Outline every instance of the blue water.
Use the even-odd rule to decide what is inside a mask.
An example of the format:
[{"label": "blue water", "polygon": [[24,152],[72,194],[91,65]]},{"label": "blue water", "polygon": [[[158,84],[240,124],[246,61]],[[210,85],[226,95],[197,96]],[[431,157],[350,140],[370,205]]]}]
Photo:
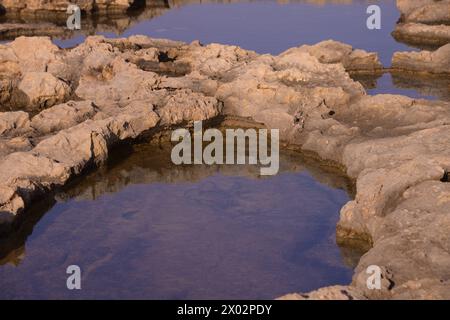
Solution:
[{"label": "blue water", "polygon": [[[35,224],[31,235],[20,241],[7,257],[0,256],[0,298],[14,299],[21,298],[84,298],[209,299],[272,299],[290,292],[308,291],[331,284],[348,284],[354,271],[346,262],[335,242],[335,228],[340,208],[350,199],[344,190],[319,182],[316,178],[333,181],[333,177],[317,170],[314,177],[305,169],[300,158],[281,156],[281,174],[268,178],[259,178],[253,166],[226,166],[216,167],[198,166],[182,168],[171,166],[165,157],[161,162],[152,148],[139,152],[109,169],[92,174],[65,192],[66,201],[59,201]],[[69,291],[66,286],[66,267],[77,264],[82,270],[82,290]]]},{"label": "blue water", "polygon": [[[389,68],[393,53],[397,51],[414,51],[418,50],[395,41],[391,34],[400,15],[393,0],[369,1],[359,0],[344,4],[327,3],[320,5],[303,1],[288,3],[281,3],[274,1],[260,1],[248,2],[188,4],[165,11],[162,15],[133,24],[121,34],[97,32],[108,37],[127,37],[132,35],[141,34],[157,38],[165,38],[187,42],[198,40],[205,44],[213,42],[234,45],[261,53],[268,53],[276,55],[292,47],[308,44],[314,44],[329,39],[340,41],[351,45],[356,48],[377,52],[383,65]],[[449,100],[450,91],[445,84],[437,90],[432,90],[434,83],[427,83],[428,90],[420,90],[416,84],[404,84],[400,87],[392,82],[390,74],[384,74],[377,82],[377,86],[368,90],[368,94],[400,94],[414,98],[437,99]],[[366,21],[369,16],[366,12],[367,7],[375,2],[381,9],[381,30],[369,30],[366,26]],[[71,39],[54,41],[61,47],[71,47],[83,42],[84,36],[79,35]],[[426,95],[422,92],[434,92]]]},{"label": "blue water", "polygon": [[[412,50],[405,45],[397,42],[390,35],[400,15],[393,0],[380,1],[353,1],[349,4],[335,4],[329,3],[321,5],[299,1],[290,3],[280,3],[276,1],[269,1],[239,2],[216,4],[207,3],[199,4],[190,4],[169,10],[160,16],[135,24],[121,34],[103,33],[109,37],[125,37],[137,34],[141,34],[159,38],[166,38],[188,42],[199,40],[205,44],[214,42],[235,45],[261,53],[278,54],[289,48],[305,44],[314,44],[327,39],[332,39],[350,44],[356,48],[379,52],[383,64],[389,67],[393,51]],[[366,10],[370,3],[378,4],[382,11],[382,26],[380,30],[369,30],[366,26],[367,17]],[[71,46],[83,41],[82,37],[56,42],[62,46]]]}]

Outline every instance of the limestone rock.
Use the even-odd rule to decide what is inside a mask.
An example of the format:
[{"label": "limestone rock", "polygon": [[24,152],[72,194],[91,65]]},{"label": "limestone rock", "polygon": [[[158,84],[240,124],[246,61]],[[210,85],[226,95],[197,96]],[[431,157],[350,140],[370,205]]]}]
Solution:
[{"label": "limestone rock", "polygon": [[325,287],[305,294],[298,294],[296,293],[292,294],[288,294],[284,296],[277,298],[277,300],[366,300],[365,296],[361,292],[356,289],[352,287],[346,286],[333,286],[329,287]]},{"label": "limestone rock", "polygon": [[11,50],[16,58],[10,57],[9,61],[16,61],[18,64],[22,73],[37,72],[45,72],[47,67],[50,62],[57,59],[56,54],[59,49],[57,46],[52,43],[50,37],[19,37],[7,45]]},{"label": "limestone rock", "polygon": [[116,59],[112,64],[102,69],[100,77],[87,74],[82,76],[80,80],[79,85],[75,92],[78,97],[87,100],[91,100],[96,104],[100,106],[113,103],[117,103],[124,106],[130,103],[134,100],[144,100],[154,96],[153,89],[157,86],[160,81],[160,76],[154,73],[142,71],[132,64],[124,62],[122,59]]},{"label": "limestone rock", "polygon": [[395,29],[392,33],[393,37],[397,40],[409,44],[421,46],[423,45],[428,46],[434,46],[432,47],[442,46],[450,42],[450,26],[446,25],[430,25],[414,23],[401,23],[397,24]]},{"label": "limestone rock", "polygon": [[[363,50],[357,49],[353,49],[352,46],[333,40],[327,40],[311,46],[309,45],[303,45],[296,50],[307,52],[318,59],[322,63],[341,63],[347,71],[371,73],[380,71],[383,67],[378,57],[378,54],[373,52],[369,53]],[[289,49],[289,51],[295,50],[297,49]]]},{"label": "limestone rock", "polygon": [[423,72],[438,74],[450,74],[450,43],[441,47],[435,51],[407,52],[395,52],[392,59],[392,68],[404,71]]},{"label": "limestone rock", "polygon": [[[375,56],[333,41],[291,49],[277,56],[261,55],[232,46],[191,44],[137,37],[126,39],[107,39],[103,37],[89,37],[85,43],[72,49],[63,50],[46,45],[42,60],[31,56],[31,64],[16,56],[12,45],[0,45],[1,100],[23,103],[35,112],[37,108],[48,108],[30,120],[25,113],[0,113],[0,210],[0,219],[13,220],[19,214],[24,214],[39,196],[64,184],[71,178],[105,162],[112,147],[120,143],[157,135],[160,131],[189,125],[196,120],[211,120],[218,116],[228,116],[271,129],[279,129],[283,145],[293,149],[299,149],[343,170],[356,184],[355,198],[342,208],[337,231],[337,241],[341,244],[363,242],[371,249],[360,259],[351,285],[319,289],[311,293],[284,297],[318,299],[448,298],[449,261],[448,176],[450,169],[450,104],[442,101],[419,100],[397,95],[367,95],[361,84],[351,79],[348,70],[370,69],[377,64]],[[447,70],[448,46],[433,52],[396,54],[394,66],[431,72]],[[368,291],[366,285],[368,265],[379,265],[383,273],[382,290]],[[73,90],[78,101],[62,104]],[[22,80],[17,85],[14,81],[15,77]]]},{"label": "limestone rock", "polygon": [[40,134],[45,134],[69,128],[88,119],[93,117],[96,112],[95,107],[92,102],[88,101],[77,102],[75,101],[70,101],[66,103],[54,106],[41,112],[32,118],[31,123],[31,127],[40,132]]},{"label": "limestone rock", "polygon": [[24,75],[18,86],[18,91],[16,99],[13,104],[19,107],[23,107],[30,110],[43,109],[65,101],[70,96],[70,87],[64,82],[58,79],[49,73],[45,72],[29,72]]},{"label": "limestone rock", "polygon": [[32,149],[33,145],[28,137],[21,136],[17,136],[19,137],[9,138],[0,138],[0,158],[5,156],[14,152],[24,151],[28,151]]},{"label": "limestone rock", "polygon": [[0,136],[9,135],[16,135],[28,131],[30,125],[29,116],[26,112],[20,111],[15,112],[8,112],[0,113]]},{"label": "limestone rock", "polygon": [[173,95],[169,96],[165,105],[159,109],[157,111],[161,119],[161,125],[169,126],[189,122],[205,120],[212,118],[220,114],[222,106],[216,98],[212,97],[205,97],[204,95],[182,90]]},{"label": "limestone rock", "polygon": [[[0,3],[7,11],[17,11],[26,14],[36,13],[41,11],[56,12],[65,12],[72,1],[66,0],[43,1],[41,0],[32,0],[24,2],[20,0],[2,0]],[[89,12],[96,10],[112,12],[125,12],[133,2],[133,0],[79,0],[75,2],[81,10]]]},{"label": "limestone rock", "polygon": [[437,1],[433,0],[397,0],[397,6],[399,10],[402,14],[402,20],[408,22],[412,22],[430,24],[434,24],[446,22],[450,21],[450,0],[441,0]]},{"label": "limestone rock", "polygon": [[239,64],[244,63],[258,56],[255,52],[242,49],[236,46],[225,46],[213,43],[204,47],[196,44],[191,45],[188,52],[187,52],[179,58],[179,63],[185,63],[189,65],[191,70],[200,72],[202,74],[209,76],[216,76],[224,72],[229,70]]}]

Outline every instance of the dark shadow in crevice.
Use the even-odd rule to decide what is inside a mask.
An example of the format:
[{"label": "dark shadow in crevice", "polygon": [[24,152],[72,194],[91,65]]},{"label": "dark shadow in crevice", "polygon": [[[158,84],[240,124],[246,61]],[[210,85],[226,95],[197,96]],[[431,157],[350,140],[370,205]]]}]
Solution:
[{"label": "dark shadow in crevice", "polygon": [[137,16],[141,14],[146,8],[146,0],[135,0],[126,11],[127,15],[133,16]]},{"label": "dark shadow in crevice", "polygon": [[449,179],[449,172],[447,171],[446,170],[443,176],[440,181],[446,183],[450,182]]}]

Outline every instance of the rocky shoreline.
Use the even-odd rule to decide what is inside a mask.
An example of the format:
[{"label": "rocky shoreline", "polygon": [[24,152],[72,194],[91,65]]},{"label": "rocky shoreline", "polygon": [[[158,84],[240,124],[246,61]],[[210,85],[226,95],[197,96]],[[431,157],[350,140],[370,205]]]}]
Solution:
[{"label": "rocky shoreline", "polygon": [[[220,122],[224,117],[278,129],[285,148],[301,151],[341,170],[355,183],[356,197],[341,209],[336,241],[345,246],[371,247],[357,265],[351,285],[322,288],[307,294],[290,294],[282,299],[450,299],[450,219],[447,208],[450,201],[450,102],[413,99],[398,95],[368,95],[360,82],[354,81],[350,75],[376,75],[388,71],[400,79],[442,77],[445,88],[450,74],[449,1],[416,0],[408,1],[397,0],[402,15],[394,33],[395,38],[420,45],[439,47],[436,51],[400,52],[394,54],[391,68],[383,68],[376,53],[366,52],[332,40],[289,49],[277,56],[263,55],[234,46],[180,42],[136,36],[124,39],[109,39],[99,36],[87,37],[85,42],[72,49],[60,49],[47,37],[20,37],[0,47],[0,232],[8,232],[45,195],[106,162],[114,148],[124,143],[151,139],[173,128],[190,126],[197,120]],[[125,12],[133,2],[127,0],[83,1],[85,11]],[[41,2],[2,0],[0,4],[20,17],[42,11]],[[20,34],[34,35],[38,27],[46,35],[54,24],[23,27],[15,23],[0,27],[0,32],[14,38]],[[377,264],[383,271],[382,290],[369,290],[366,285],[366,267]],[[56,8],[66,8],[67,1],[61,0]]]},{"label": "rocky shoreline", "polygon": [[450,43],[450,0],[397,0],[397,7],[401,14],[398,24],[392,34],[396,40],[420,47],[431,47],[435,48]]},{"label": "rocky shoreline", "polygon": [[[270,128],[278,128],[285,147],[313,154],[324,161],[342,168],[356,183],[356,197],[342,209],[338,229],[338,242],[349,245],[368,242],[372,247],[361,259],[356,269],[352,284],[347,287],[324,288],[314,294],[287,296],[291,298],[449,298],[450,261],[449,220],[446,209],[450,196],[450,186],[447,182],[450,169],[450,102],[420,100],[394,95],[368,96],[360,83],[352,80],[347,72],[378,72],[380,65],[377,56],[334,41],[327,41],[316,45],[292,48],[278,56],[262,55],[233,46],[213,44],[204,46],[196,42],[189,44],[137,36],[126,39],[110,39],[94,36],[72,49],[59,49],[47,38],[19,38],[9,44],[0,46],[1,104],[11,110],[0,113],[1,152],[0,167],[0,205],[3,225],[11,224],[45,194],[106,161],[112,148],[122,142],[145,138],[177,126],[189,126],[194,120],[209,120],[224,116],[251,120]],[[383,266],[383,290],[367,290],[365,268],[373,264]]]}]

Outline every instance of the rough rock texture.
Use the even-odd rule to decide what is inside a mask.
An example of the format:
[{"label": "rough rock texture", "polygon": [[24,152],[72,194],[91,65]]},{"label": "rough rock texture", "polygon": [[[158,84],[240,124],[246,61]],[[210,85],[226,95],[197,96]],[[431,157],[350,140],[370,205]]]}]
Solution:
[{"label": "rough rock texture", "polygon": [[297,294],[299,293],[288,294],[277,299],[278,300],[366,300],[367,298],[357,290],[353,289],[352,287],[342,286],[330,286],[332,287],[327,287],[316,290],[307,294]]},{"label": "rough rock texture", "polygon": [[446,22],[450,21],[450,10],[448,10],[450,4],[450,0],[397,0],[397,7],[402,15],[401,19],[407,22],[426,23],[435,24],[441,22]]},{"label": "rough rock texture", "polygon": [[18,134],[24,132],[28,129],[30,124],[29,117],[28,113],[21,111],[17,111],[19,112],[14,112],[0,113],[0,135],[3,136],[14,134]]},{"label": "rough rock texture", "polygon": [[78,0],[74,1],[64,0],[54,0],[50,1],[36,0],[30,0],[26,1],[18,0],[1,0],[0,5],[8,12],[19,12],[22,14],[33,14],[40,11],[62,12],[66,12],[67,8],[70,4],[75,4],[79,6],[82,11],[89,12],[93,12],[94,10],[123,12],[127,10],[134,1],[135,0]]},{"label": "rough rock texture", "polygon": [[414,23],[401,23],[396,25],[396,29],[391,33],[396,40],[421,47],[421,46],[432,47],[438,47],[446,44],[450,42],[450,25],[430,25]]},{"label": "rough rock texture", "polygon": [[[203,46],[196,42],[188,44],[166,40],[157,40],[139,36],[112,40],[97,36],[87,38],[85,42],[73,49],[61,50],[52,46],[47,38],[34,39],[22,38],[10,44],[0,46],[0,73],[2,77],[2,99],[16,101],[22,80],[31,73],[45,79],[55,79],[67,85],[71,96],[63,96],[64,101],[29,99],[26,108],[40,113],[29,118],[21,113],[0,113],[2,133],[0,143],[0,220],[11,221],[27,213],[26,209],[41,195],[68,182],[72,178],[106,161],[111,148],[122,141],[136,139],[178,126],[188,126],[195,120],[208,120],[223,115],[239,119],[250,119],[270,128],[279,129],[284,147],[302,150],[342,169],[356,184],[356,196],[342,209],[337,232],[338,242],[347,245],[364,244],[372,247],[359,262],[350,286],[326,288],[306,295],[289,297],[330,298],[450,298],[448,282],[450,278],[449,220],[446,213],[446,202],[450,196],[447,182],[450,169],[450,102],[418,100],[396,95],[368,96],[360,83],[351,79],[347,71],[373,70],[377,60],[373,54],[360,52],[345,45],[329,41],[317,45],[290,49],[277,56],[261,55],[237,47],[214,44]],[[365,284],[366,277],[365,268],[372,264],[378,264],[383,270],[382,290],[368,290]],[[13,53],[17,45],[26,46],[28,40],[44,51],[41,55],[25,59]],[[41,97],[35,86],[31,86],[26,97]]]},{"label": "rough rock texture", "polygon": [[446,74],[450,75],[450,43],[441,47],[435,51],[407,52],[395,52],[392,59],[392,68],[402,71],[425,72],[436,74]]},{"label": "rough rock texture", "polygon": [[435,47],[444,45],[450,42],[450,0],[397,0],[397,6],[401,14],[399,22],[393,32],[393,36],[398,40],[415,45],[422,46],[431,46]]},{"label": "rough rock texture", "polygon": [[17,88],[17,94],[21,98],[16,98],[15,102],[16,106],[30,107],[36,109],[44,108],[62,102],[67,99],[70,94],[70,88],[66,83],[58,79],[51,74],[46,72],[29,72],[24,75]]},{"label": "rough rock texture", "polygon": [[345,68],[348,72],[369,73],[382,71],[383,67],[378,58],[378,54],[373,52],[369,53],[363,50],[357,49],[353,49],[352,46],[333,40],[327,40],[311,46],[309,45],[305,45],[298,48],[289,49],[292,51],[306,52],[315,57],[322,63],[342,63]]},{"label": "rough rock texture", "polygon": [[78,124],[94,116],[96,112],[96,107],[91,101],[83,101],[79,102],[71,101],[66,103],[55,106],[45,110],[33,117],[30,124],[33,129],[44,135],[53,132],[69,128]]}]

